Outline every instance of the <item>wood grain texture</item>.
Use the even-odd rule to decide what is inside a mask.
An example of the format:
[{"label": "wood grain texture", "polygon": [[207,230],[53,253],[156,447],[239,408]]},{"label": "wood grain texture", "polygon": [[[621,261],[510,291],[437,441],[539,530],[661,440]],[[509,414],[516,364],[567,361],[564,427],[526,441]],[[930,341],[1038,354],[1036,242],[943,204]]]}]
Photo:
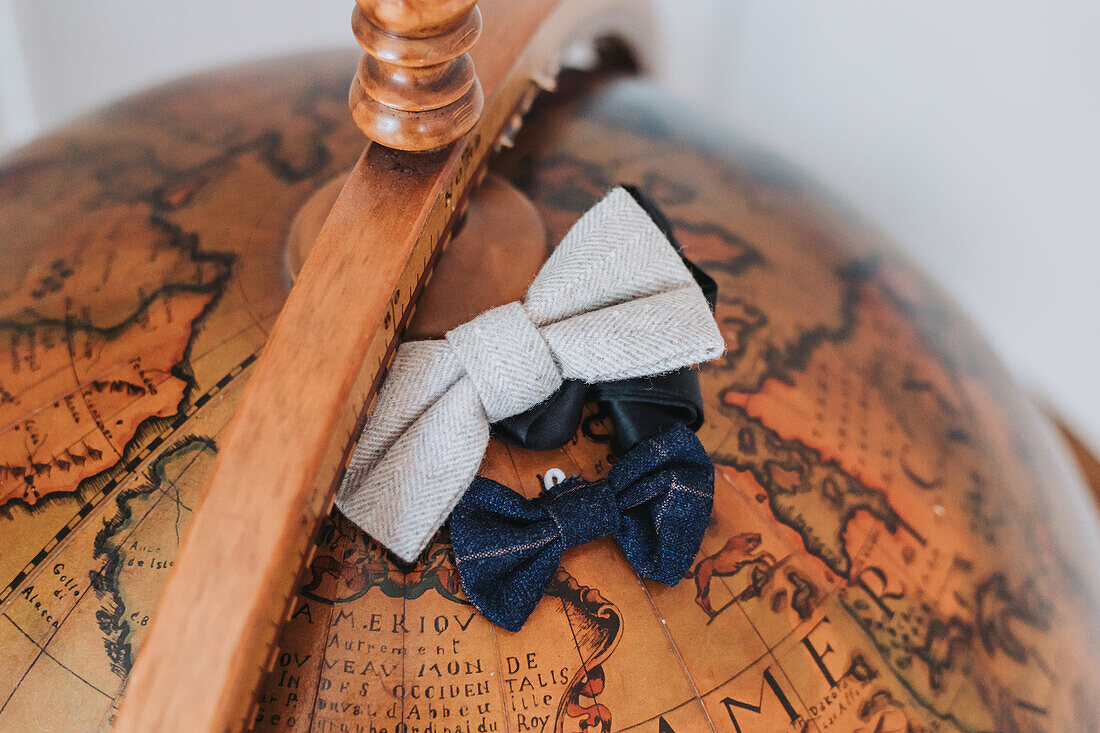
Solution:
[{"label": "wood grain texture", "polygon": [[365,94],[379,103],[395,109],[409,111],[423,111],[437,109],[458,101],[472,88],[475,78],[473,63],[468,54],[458,57],[453,63],[422,67],[398,67],[380,62],[371,55],[363,54],[357,74],[358,85]]},{"label": "wood grain texture", "polygon": [[381,379],[407,311],[488,153],[535,94],[531,78],[555,69],[565,44],[614,34],[645,50],[649,17],[630,2],[486,1],[485,40],[475,57],[488,103],[478,126],[456,146],[430,154],[409,155],[377,146],[368,147],[350,176],[270,336],[218,458],[204,504],[197,513],[132,674],[116,725],[119,731],[207,731],[243,729],[321,516],[330,506],[346,454]]},{"label": "wood grain texture", "polygon": [[353,32],[364,51],[364,56],[349,92],[349,104],[357,125],[373,141],[392,148],[411,151],[425,151],[444,146],[465,135],[475,125],[484,105],[484,96],[468,52],[482,32],[482,16],[473,0],[438,2],[394,2],[390,0],[359,0],[352,19]]},{"label": "wood grain texture", "polygon": [[477,0],[356,0],[360,11],[375,25],[386,29],[393,34],[408,38],[423,38],[437,35],[458,25],[476,4]]},{"label": "wood grain texture", "polygon": [[[499,175],[489,174],[470,196],[469,204],[456,232],[433,268],[429,285],[416,302],[402,339],[441,339],[447,331],[469,321],[486,310],[513,301],[521,300],[552,250],[541,216],[527,197]],[[339,194],[340,177],[325,185],[312,196],[295,216],[286,244],[286,261],[291,277],[296,278]]]}]

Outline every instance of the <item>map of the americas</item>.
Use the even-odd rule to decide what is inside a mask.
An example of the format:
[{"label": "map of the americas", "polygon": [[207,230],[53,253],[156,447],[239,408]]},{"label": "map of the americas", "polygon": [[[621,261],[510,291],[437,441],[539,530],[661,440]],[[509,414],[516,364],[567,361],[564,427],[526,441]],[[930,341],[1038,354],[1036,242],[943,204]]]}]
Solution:
[{"label": "map of the americas", "polygon": [[[534,203],[547,226],[549,248],[611,185],[635,184],[664,211],[686,253],[719,282],[717,313],[728,352],[699,371],[707,413],[699,435],[717,465],[714,515],[688,575],[674,588],[639,580],[610,539],[569,550],[535,613],[519,633],[503,632],[478,615],[461,593],[445,528],[413,567],[400,564],[336,511],[326,522],[254,713],[255,730],[414,733],[655,731],[1052,731],[1100,729],[1097,662],[1100,535],[1088,490],[1059,440],[959,315],[871,230],[788,167],[683,112],[644,82],[577,79],[537,103],[515,143],[491,165]],[[0,729],[4,731],[107,730],[237,401],[289,289],[282,251],[293,217],[313,192],[350,167],[364,145],[344,106],[351,55],[319,55],[217,72],[135,97],[28,146],[0,164]],[[534,497],[550,468],[597,479],[614,463],[610,422],[593,404],[575,438],[560,450],[539,453],[492,443],[479,473]]]}]

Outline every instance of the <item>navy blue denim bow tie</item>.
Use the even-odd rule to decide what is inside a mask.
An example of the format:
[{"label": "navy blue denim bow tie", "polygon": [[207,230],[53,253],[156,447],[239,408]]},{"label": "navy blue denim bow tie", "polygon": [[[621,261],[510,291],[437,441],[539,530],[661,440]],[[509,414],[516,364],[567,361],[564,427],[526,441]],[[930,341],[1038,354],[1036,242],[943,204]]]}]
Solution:
[{"label": "navy blue denim bow tie", "polygon": [[492,622],[510,631],[517,631],[530,615],[559,564],[564,549],[612,535],[635,570],[644,577],[674,586],[684,575],[699,548],[713,505],[714,466],[697,437],[683,425],[675,425],[631,450],[613,466],[606,478],[591,482],[572,477],[530,501],[506,486],[477,476],[450,516],[451,537],[461,584],[468,599]]}]

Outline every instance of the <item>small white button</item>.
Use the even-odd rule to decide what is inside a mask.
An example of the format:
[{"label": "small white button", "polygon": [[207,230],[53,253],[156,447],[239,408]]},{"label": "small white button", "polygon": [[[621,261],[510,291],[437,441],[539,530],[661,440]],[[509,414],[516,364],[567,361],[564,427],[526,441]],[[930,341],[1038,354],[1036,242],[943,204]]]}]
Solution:
[{"label": "small white button", "polygon": [[546,472],[543,478],[544,489],[548,490],[565,480],[567,477],[565,473],[560,469],[555,467],[546,471]]}]

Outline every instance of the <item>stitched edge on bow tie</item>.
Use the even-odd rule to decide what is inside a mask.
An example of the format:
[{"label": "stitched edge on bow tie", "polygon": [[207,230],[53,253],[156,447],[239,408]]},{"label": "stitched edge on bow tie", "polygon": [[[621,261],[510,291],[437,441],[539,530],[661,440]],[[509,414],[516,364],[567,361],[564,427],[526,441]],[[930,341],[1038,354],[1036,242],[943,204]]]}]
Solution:
[{"label": "stitched edge on bow tie", "polygon": [[703,498],[710,498],[713,494],[705,492],[694,490],[681,484],[674,480],[670,485],[670,491],[678,491],[699,496]]},{"label": "stitched edge on bow tie", "polygon": [[[512,553],[527,550],[537,549],[557,540],[558,538],[552,535],[540,540],[519,545],[512,545],[505,548],[499,548],[492,550],[486,550],[459,556],[455,555],[455,563],[505,556]],[[558,529],[561,530],[561,526],[558,522]]]}]

